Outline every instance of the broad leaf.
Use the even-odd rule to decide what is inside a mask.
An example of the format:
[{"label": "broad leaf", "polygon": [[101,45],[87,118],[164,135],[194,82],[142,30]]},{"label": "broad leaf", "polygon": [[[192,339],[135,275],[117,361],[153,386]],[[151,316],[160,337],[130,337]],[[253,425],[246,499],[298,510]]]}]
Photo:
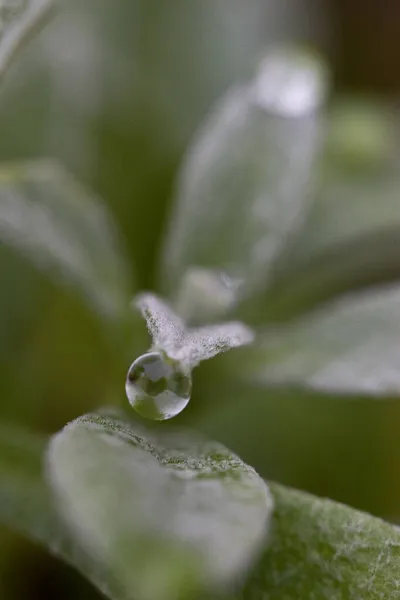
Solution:
[{"label": "broad leaf", "polygon": [[39,29],[47,19],[55,4],[55,0],[2,0],[0,7],[0,80],[7,70],[18,51],[37,29]]},{"label": "broad leaf", "polygon": [[[398,529],[373,517],[325,499],[321,499],[274,484],[269,484],[275,506],[267,543],[259,561],[253,567],[242,591],[234,596],[245,600],[314,598],[330,600],[361,597],[365,600],[396,599],[400,591],[398,572],[400,565],[400,533]],[[42,460],[46,440],[12,427],[0,427],[0,521],[48,547],[55,555],[75,567],[112,600],[126,600],[133,597],[121,589],[120,582],[113,580],[95,553],[87,554],[66,532],[55,513],[42,478]],[[238,493],[245,477],[252,477],[252,472],[236,459],[230,455],[220,472],[226,474],[220,484],[227,487],[220,500],[216,494],[216,474],[207,467],[207,458],[199,459],[202,450],[192,440],[195,457],[172,455],[162,447],[154,454],[163,460],[172,485],[181,484],[181,500],[186,506],[177,519],[169,521],[169,532],[180,526],[182,531],[196,531],[204,544],[210,533],[200,515],[208,506],[203,496],[192,499],[185,486],[195,485],[198,478],[203,482],[212,506],[225,499],[227,493]],[[133,454],[154,452],[154,448],[132,434],[131,430],[114,420],[111,432],[97,417],[87,422],[84,418],[76,423],[95,428],[96,434],[109,445],[108,437],[112,435],[113,441],[106,451],[113,453],[122,442]],[[144,554],[142,565],[166,581],[169,575],[174,586],[178,583],[166,568],[173,559],[178,539],[170,540],[160,553],[148,554],[158,539],[158,535],[149,545],[143,543],[141,550]],[[104,513],[101,517],[119,522],[118,507],[125,511],[125,497],[114,495],[115,489],[97,486],[89,492],[95,497],[108,495],[118,509],[110,514]],[[255,488],[241,489],[239,495],[250,506],[262,498],[270,505],[264,489],[257,484]],[[216,529],[209,538],[224,536],[227,517],[235,517],[230,504],[230,512],[216,515]],[[149,511],[156,503],[162,506],[173,498],[173,494],[151,497]],[[86,462],[86,454],[82,454],[68,468],[79,474],[81,461]],[[99,459],[98,455],[86,483],[94,486]],[[165,535],[168,523],[163,523],[159,534]],[[225,449],[217,460],[221,469]],[[90,513],[84,530],[93,523]],[[107,544],[106,533],[101,529],[99,534]],[[240,522],[234,521],[229,526],[241,528]],[[172,598],[179,589],[175,587],[169,592]],[[96,498],[90,508],[97,513]],[[158,514],[148,515],[157,524]],[[227,552],[230,556],[236,550],[228,546]],[[220,566],[225,554],[217,557]],[[135,572],[139,567],[132,562],[131,567]],[[173,434],[163,432],[164,440]],[[163,589],[157,598],[166,597]],[[137,507],[136,500],[132,506],[132,514]],[[143,571],[139,577],[151,577]],[[180,567],[188,564],[185,558]],[[190,579],[185,582],[189,591]],[[145,460],[141,468],[148,468]]]},{"label": "broad leaf", "polygon": [[254,380],[287,385],[296,384],[336,393],[372,394],[378,396],[383,394],[400,395],[400,287],[396,287],[368,293],[359,293],[327,305],[322,309],[288,325],[267,330],[260,340],[260,344],[250,359],[248,365]]},{"label": "broad leaf", "polygon": [[296,600],[303,599],[334,600],[354,599],[373,600],[396,600],[400,594],[400,530],[374,517],[326,499],[321,499],[271,483],[275,507],[268,546],[258,566],[252,573],[240,598],[244,600]]},{"label": "broad leaf", "polygon": [[271,53],[261,65],[258,73],[254,79],[229,91],[203,125],[190,150],[179,179],[176,213],[171,225],[165,253],[164,271],[172,289],[176,289],[185,272],[194,266],[214,267],[225,271],[231,276],[244,280],[243,290],[246,295],[261,284],[266,285],[272,264],[287,242],[287,238],[301,225],[307,212],[314,159],[319,148],[320,126],[317,110],[323,99],[325,91],[325,72],[321,65],[308,56],[290,51]]},{"label": "broad leaf", "polygon": [[51,483],[59,502],[59,507],[75,535],[90,553],[104,563],[104,567],[121,585],[127,598],[178,599],[209,589],[230,587],[245,571],[264,539],[272,505],[267,487],[253,470],[219,444],[209,442],[191,433],[162,428],[153,431],[125,419],[120,413],[118,417],[89,415],[78,419],[53,438],[48,451],[48,470]]},{"label": "broad leaf", "polygon": [[4,165],[0,167],[0,241],[11,245],[22,252],[40,268],[53,274],[56,278],[76,286],[102,315],[115,319],[119,318],[127,309],[131,288],[129,271],[123,257],[112,217],[97,198],[89,194],[57,164],[49,161]]}]

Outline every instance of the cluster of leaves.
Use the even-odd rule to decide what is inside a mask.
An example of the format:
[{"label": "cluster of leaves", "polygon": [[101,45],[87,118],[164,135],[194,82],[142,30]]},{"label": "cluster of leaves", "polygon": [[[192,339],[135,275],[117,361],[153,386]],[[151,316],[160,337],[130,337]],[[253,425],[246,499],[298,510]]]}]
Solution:
[{"label": "cluster of leaves", "polygon": [[[307,56],[283,52],[269,56],[251,81],[228,92],[197,135],[182,170],[176,207],[162,256],[165,293],[185,320],[207,322],[242,318],[260,331],[254,346],[243,351],[236,379],[273,387],[297,384],[332,393],[384,395],[398,391],[397,337],[396,318],[400,290],[397,286],[345,296],[341,293],[397,279],[399,262],[396,255],[400,218],[395,170],[378,164],[383,150],[375,135],[369,148],[355,130],[353,145],[325,134],[326,114],[321,110],[326,84],[325,68]],[[77,569],[111,599],[162,599],[225,596],[235,598],[397,598],[400,592],[400,533],[394,526],[339,504],[264,482],[251,467],[221,445],[181,428],[143,425],[114,408],[77,418],[49,440],[15,428],[0,427],[0,520],[36,540]],[[113,220],[101,202],[75,182],[62,168],[48,160],[23,164],[3,165],[0,169],[0,237],[57,280],[75,288],[96,312],[109,340],[122,358],[127,356],[126,332],[136,327],[128,303],[134,287]],[[201,337],[179,331],[194,365],[198,355],[210,357],[221,347],[238,345],[236,336],[214,324]],[[154,296],[147,296],[144,309],[154,336],[172,352],[170,324],[182,323],[161,302],[161,317],[154,314]],[[3,41],[15,38],[15,49],[41,18],[42,11],[29,16],[29,27],[23,26],[28,14],[17,15]],[[355,186],[365,185],[362,205],[346,203]],[[342,156],[355,150],[356,160],[350,171],[343,168]],[[352,107],[345,107],[344,113],[331,117],[352,122]],[[235,334],[246,337],[249,330],[237,320]],[[370,181],[358,179],[359,170],[369,168]],[[317,311],[316,304],[340,295],[338,299]],[[338,161],[323,162],[326,153],[334,154]],[[331,223],[341,220],[340,230]],[[366,248],[372,260],[365,262]],[[381,193],[377,209],[376,190]],[[307,350],[311,342],[315,357]]]}]

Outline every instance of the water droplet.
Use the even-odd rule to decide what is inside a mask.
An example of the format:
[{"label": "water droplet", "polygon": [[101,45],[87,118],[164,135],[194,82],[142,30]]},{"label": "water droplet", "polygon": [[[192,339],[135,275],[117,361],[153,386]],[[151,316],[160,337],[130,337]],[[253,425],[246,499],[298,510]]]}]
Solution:
[{"label": "water droplet", "polygon": [[186,406],[190,399],[192,383],[190,373],[184,371],[179,362],[171,359],[164,353],[160,351],[151,351],[141,356],[134,361],[129,369],[126,381],[126,393],[131,406],[143,417],[155,420],[166,420],[178,415]]}]

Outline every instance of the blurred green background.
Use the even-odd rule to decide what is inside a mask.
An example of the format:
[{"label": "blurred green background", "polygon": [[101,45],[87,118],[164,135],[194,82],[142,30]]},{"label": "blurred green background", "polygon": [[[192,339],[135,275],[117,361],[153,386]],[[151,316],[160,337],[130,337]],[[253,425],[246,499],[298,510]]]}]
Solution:
[{"label": "blurred green background", "polygon": [[[191,138],[213,104],[230,85],[248,75],[265,49],[274,43],[300,42],[319,50],[327,59],[333,74],[333,98],[355,96],[361,111],[368,102],[385,123],[390,109],[392,143],[397,144],[397,100],[400,84],[400,5],[394,0],[383,3],[376,0],[246,0],[113,0],[72,0],[62,3],[52,21],[24,51],[8,75],[0,93],[0,160],[48,156],[58,158],[73,174],[108,203],[123,233],[125,246],[135,270],[136,289],[158,289],[159,255],[174,193],[177,170]],[[196,370],[194,383],[195,395],[187,410],[175,420],[203,429],[232,448],[268,478],[333,498],[398,522],[400,518],[400,485],[397,474],[400,461],[400,404],[395,400],[341,399],[314,394],[272,393],[255,386],[252,390],[222,376],[224,356]],[[22,423],[34,429],[51,433],[76,416],[110,400],[125,403],[124,380],[128,365],[118,359],[105,341],[95,316],[68,289],[57,287],[12,250],[0,246],[0,419]],[[12,532],[0,528],[0,598],[11,600],[90,598],[98,595],[82,578]],[[369,155],[368,136],[349,144],[349,161],[357,161],[358,153]],[[132,359],[147,348],[144,333],[132,341]],[[381,129],[372,140],[372,162],[380,141]],[[332,124],[332,136],[342,136]]]}]

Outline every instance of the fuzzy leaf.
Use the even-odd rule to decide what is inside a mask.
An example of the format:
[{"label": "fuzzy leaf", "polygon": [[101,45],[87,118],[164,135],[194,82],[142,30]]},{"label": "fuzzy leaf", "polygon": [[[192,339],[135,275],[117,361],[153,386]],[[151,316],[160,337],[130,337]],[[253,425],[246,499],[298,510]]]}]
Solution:
[{"label": "fuzzy leaf", "polygon": [[[270,488],[275,506],[267,544],[258,562],[251,572],[242,591],[234,597],[246,600],[316,598],[323,600],[341,600],[345,598],[362,598],[366,600],[397,599],[400,592],[400,533],[399,529],[372,517],[326,499],[321,499],[271,483]],[[0,522],[43,544],[55,555],[76,568],[112,600],[127,600],[133,596],[124,592],[119,582],[114,581],[94,553],[89,555],[66,533],[55,512],[42,478],[42,460],[46,439],[12,427],[0,426]],[[206,460],[198,472],[195,466],[199,456],[198,448],[193,462],[179,454],[171,468],[172,483],[178,485],[184,472],[203,477],[212,502],[218,502],[218,497],[213,495],[215,481],[212,473],[206,471]],[[234,458],[230,455],[228,462],[221,472],[226,476],[220,483],[236,491],[241,478],[252,475],[242,463],[234,461],[234,469],[238,469],[238,478],[229,482],[229,461]],[[189,511],[185,511],[172,526],[195,527],[200,534],[205,531],[202,522],[190,520]],[[109,494],[119,507],[124,496],[118,497],[107,488],[92,488],[91,494]],[[118,425],[113,431],[117,449],[119,438],[125,444],[130,434]],[[160,569],[162,553],[152,555],[145,567]],[[140,440],[134,439],[130,452],[152,452],[151,446],[139,451]],[[263,495],[263,490],[257,484],[254,494],[248,494],[250,502]],[[155,496],[151,502],[163,502],[173,496]],[[169,458],[164,448],[160,455],[167,464]],[[97,435],[111,435],[107,428],[101,432],[101,427]],[[193,507],[196,511],[204,509],[204,504],[199,503]],[[221,535],[219,516],[215,536]],[[83,454],[71,465],[79,467]],[[157,571],[157,576],[167,577],[169,572]],[[114,521],[119,515],[118,510],[110,513]],[[182,501],[189,503],[189,494],[182,496]],[[194,483],[189,477],[182,485]],[[173,478],[177,468],[182,475]],[[151,548],[142,548],[147,555]]]},{"label": "fuzzy leaf", "polygon": [[326,499],[320,499],[304,493],[288,489],[276,484],[270,484],[275,503],[275,508],[268,547],[249,579],[243,593],[237,597],[246,600],[295,600],[304,599],[333,600],[355,599],[370,600],[396,600],[400,595],[400,530],[374,517]]},{"label": "fuzzy leaf", "polygon": [[272,505],[267,488],[254,471],[222,446],[184,431],[159,429],[151,430],[128,420],[119,412],[118,417],[89,415],[76,420],[53,438],[48,451],[48,470],[51,483],[59,502],[59,507],[72,531],[91,555],[104,562],[104,568],[120,582],[128,598],[145,598],[172,599],[183,598],[208,589],[229,587],[245,570],[264,538]]},{"label": "fuzzy leaf", "polygon": [[249,344],[253,341],[254,335],[251,329],[240,322],[233,321],[225,323],[201,327],[195,329],[189,330],[189,337],[188,342],[183,351],[183,357],[180,359],[185,361],[186,355],[189,362],[194,365],[202,361],[213,357],[230,349]]},{"label": "fuzzy leaf", "polygon": [[253,369],[251,377],[269,383],[304,385],[315,389],[344,394],[400,395],[400,287],[396,287],[371,293],[357,294],[329,304],[322,309],[288,325],[269,330],[260,339],[260,346],[254,349],[254,354],[249,361],[249,370]]},{"label": "fuzzy leaf", "polygon": [[47,19],[55,4],[55,0],[2,0],[0,7],[0,79],[3,77],[19,50],[35,31],[40,28]]},{"label": "fuzzy leaf", "polygon": [[[339,104],[331,118],[331,134],[327,138],[325,151],[318,166],[320,182],[316,190],[315,200],[304,226],[283,255],[279,259],[267,300],[260,308],[262,315],[259,320],[265,321],[269,318],[285,318],[344,292],[369,286],[398,280],[400,273],[400,263],[397,250],[400,242],[400,213],[399,190],[400,182],[397,165],[391,156],[397,142],[395,124],[386,106],[367,110],[362,104],[357,103],[345,109]],[[332,139],[336,135],[340,140]]]},{"label": "fuzzy leaf", "polygon": [[186,334],[184,322],[172,309],[166,302],[156,295],[149,293],[141,293],[134,300],[134,304],[140,311],[146,322],[147,327],[153,341],[153,345],[162,349],[173,358],[175,354],[182,345]]},{"label": "fuzzy leaf", "polygon": [[191,368],[195,367],[201,360],[206,360],[230,349],[251,343],[255,337],[252,330],[240,322],[230,322],[195,328],[186,328],[183,320],[178,317],[169,305],[160,298],[150,293],[144,293],[138,295],[134,302],[146,320],[147,326],[153,342],[153,347],[164,350],[170,358],[177,360]]},{"label": "fuzzy leaf", "polygon": [[89,194],[82,188],[56,163],[49,161],[38,161],[28,163],[1,165],[0,170],[0,241],[11,245],[24,254],[40,268],[76,286],[102,315],[116,319],[127,309],[130,292],[130,274],[120,249],[112,217],[98,199]]},{"label": "fuzzy leaf", "polygon": [[176,289],[184,273],[194,266],[214,267],[226,271],[231,277],[245,279],[244,294],[251,288],[266,284],[271,266],[291,235],[301,224],[307,211],[313,162],[319,147],[320,125],[317,112],[325,94],[326,74],[321,64],[309,56],[291,51],[278,51],[267,56],[254,79],[247,84],[239,85],[224,96],[196,137],[183,168],[179,181],[176,213],[170,229],[165,254],[164,273],[170,280],[170,289]]}]

